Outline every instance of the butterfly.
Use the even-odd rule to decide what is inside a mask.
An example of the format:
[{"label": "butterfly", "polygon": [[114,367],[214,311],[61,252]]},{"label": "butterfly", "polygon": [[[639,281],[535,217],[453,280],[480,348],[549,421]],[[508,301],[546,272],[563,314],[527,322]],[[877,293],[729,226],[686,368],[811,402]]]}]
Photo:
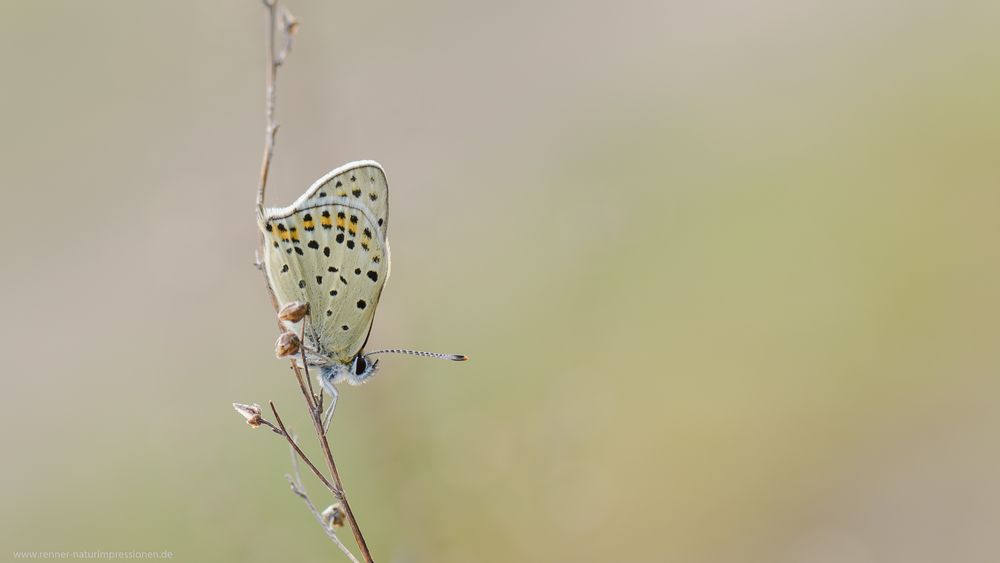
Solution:
[{"label": "butterfly", "polygon": [[362,384],[376,373],[379,362],[370,360],[374,354],[397,353],[464,361],[466,356],[397,349],[364,352],[380,296],[390,273],[390,251],[387,235],[389,206],[387,181],[383,168],[376,162],[367,160],[349,163],[333,170],[318,180],[290,206],[283,208],[263,208],[258,213],[258,222],[264,241],[263,267],[279,308],[296,302],[308,304],[309,315],[302,330],[306,364],[335,401],[337,396],[335,385],[344,381],[354,385]]}]

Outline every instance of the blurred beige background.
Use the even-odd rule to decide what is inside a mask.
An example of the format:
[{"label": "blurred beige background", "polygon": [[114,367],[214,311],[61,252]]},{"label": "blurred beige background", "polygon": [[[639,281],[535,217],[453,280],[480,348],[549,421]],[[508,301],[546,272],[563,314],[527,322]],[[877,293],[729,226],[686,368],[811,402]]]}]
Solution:
[{"label": "blurred beige background", "polygon": [[[332,443],[359,519],[379,562],[668,561],[695,563],[996,562],[1000,557],[1000,326],[1000,46],[998,2],[825,2],[296,2],[288,4],[303,25],[278,87],[279,136],[268,203],[284,206],[329,169],[355,158],[377,158],[388,171],[393,202],[393,274],[380,305],[371,344],[468,353],[466,365],[387,356],[372,384],[342,390]],[[283,482],[289,459],[281,441],[243,425],[229,403],[277,401],[297,429],[307,428],[286,364],[273,358],[274,325],[254,261],[253,201],[263,137],[263,9],[256,0],[163,2],[5,2],[2,30],[3,294],[0,561],[18,550],[171,550],[179,561],[343,561]],[[316,502],[329,502],[310,478]]]}]

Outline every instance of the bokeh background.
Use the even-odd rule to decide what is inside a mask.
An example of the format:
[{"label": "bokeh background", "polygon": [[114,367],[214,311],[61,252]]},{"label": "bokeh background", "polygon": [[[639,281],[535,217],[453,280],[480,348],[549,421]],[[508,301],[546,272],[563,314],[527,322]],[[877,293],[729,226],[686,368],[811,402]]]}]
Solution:
[{"label": "bokeh background", "polygon": [[[347,488],[378,562],[647,561],[746,563],[996,562],[1000,557],[1000,104],[1000,5],[996,2],[572,2],[336,2],[295,0],[289,7],[303,24],[278,84],[279,133],[268,203],[285,206],[325,171],[352,159],[375,158],[385,166],[391,183],[393,270],[377,315],[371,344],[467,353],[467,365],[390,356],[369,386],[343,389],[331,439]],[[282,441],[244,425],[229,403],[277,401],[295,428],[308,429],[287,364],[273,358],[274,323],[253,258],[255,189],[263,140],[263,7],[254,0],[5,2],[0,27],[2,74],[3,277],[0,560],[19,550],[170,550],[179,561],[343,561],[284,483],[290,460]],[[318,504],[330,502],[314,479],[306,480]]]}]

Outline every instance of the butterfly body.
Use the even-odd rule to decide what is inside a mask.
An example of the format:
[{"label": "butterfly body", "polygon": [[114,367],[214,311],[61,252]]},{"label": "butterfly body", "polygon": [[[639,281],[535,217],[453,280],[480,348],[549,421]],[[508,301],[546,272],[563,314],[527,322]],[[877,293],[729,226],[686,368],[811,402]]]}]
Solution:
[{"label": "butterfly body", "polygon": [[316,371],[324,387],[344,381],[356,385],[364,382],[376,372],[378,362],[368,360],[363,354],[382,289],[390,274],[390,251],[387,237],[388,217],[388,190],[385,174],[381,166],[373,161],[356,161],[337,168],[317,181],[289,207],[263,209],[257,218],[264,240],[263,263],[269,284],[280,307],[295,302],[308,304],[310,313],[302,332],[307,366]]}]

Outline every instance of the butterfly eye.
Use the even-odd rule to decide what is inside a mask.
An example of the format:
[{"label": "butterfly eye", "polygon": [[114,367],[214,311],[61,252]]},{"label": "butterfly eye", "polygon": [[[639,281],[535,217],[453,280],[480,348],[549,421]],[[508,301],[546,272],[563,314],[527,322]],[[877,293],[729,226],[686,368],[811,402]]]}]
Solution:
[{"label": "butterfly eye", "polygon": [[354,365],[354,369],[355,375],[362,375],[368,368],[368,362],[364,356],[359,355],[355,359]]}]

